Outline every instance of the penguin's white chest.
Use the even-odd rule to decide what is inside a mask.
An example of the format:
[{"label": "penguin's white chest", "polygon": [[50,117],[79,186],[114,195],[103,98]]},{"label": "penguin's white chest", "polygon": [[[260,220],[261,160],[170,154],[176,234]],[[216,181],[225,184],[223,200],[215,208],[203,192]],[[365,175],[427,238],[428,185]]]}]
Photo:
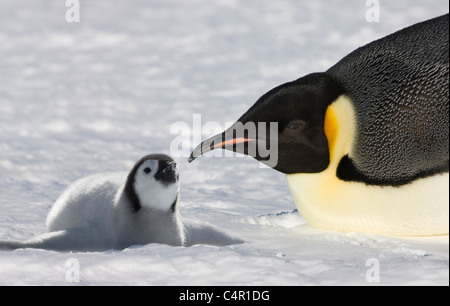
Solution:
[{"label": "penguin's white chest", "polygon": [[301,215],[310,225],[314,227],[347,232],[360,232],[394,236],[411,236],[444,235],[449,233],[449,177],[448,173],[422,179],[400,187],[390,187],[370,186],[360,183],[339,181],[332,173],[322,173],[320,174],[302,174],[288,175],[287,180],[297,207]]},{"label": "penguin's white chest", "polygon": [[330,165],[324,172],[313,174],[295,174],[287,175],[287,181],[297,207],[303,218],[313,227],[346,232],[360,232],[387,235],[412,236],[444,235],[449,233],[449,174],[445,173],[416,180],[411,183],[397,187],[368,185],[364,183],[343,181],[337,178],[336,171],[341,157],[350,153],[355,133],[355,127],[354,112],[350,102],[343,97],[331,105],[327,115],[325,127],[330,144]]}]

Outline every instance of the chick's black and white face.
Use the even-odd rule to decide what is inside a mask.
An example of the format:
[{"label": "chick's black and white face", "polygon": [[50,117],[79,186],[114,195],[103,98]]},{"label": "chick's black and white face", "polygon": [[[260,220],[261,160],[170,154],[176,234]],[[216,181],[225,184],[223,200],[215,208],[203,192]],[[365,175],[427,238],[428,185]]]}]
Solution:
[{"label": "chick's black and white face", "polygon": [[170,157],[164,158],[159,157],[158,159],[148,159],[143,161],[138,167],[135,173],[134,180],[134,186],[135,192],[140,202],[141,206],[166,211],[173,209],[173,206],[177,199],[179,190],[179,176],[176,164]]}]

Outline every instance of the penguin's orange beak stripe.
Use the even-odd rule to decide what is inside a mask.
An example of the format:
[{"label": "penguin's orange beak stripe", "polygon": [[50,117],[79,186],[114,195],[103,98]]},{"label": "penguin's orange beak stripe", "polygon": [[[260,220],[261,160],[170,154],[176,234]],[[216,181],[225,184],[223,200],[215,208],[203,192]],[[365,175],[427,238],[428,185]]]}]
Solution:
[{"label": "penguin's orange beak stripe", "polygon": [[223,146],[232,145],[240,143],[245,143],[250,141],[254,141],[256,139],[238,138],[234,138],[236,139],[232,139],[224,141],[211,147],[213,149],[222,148]]}]

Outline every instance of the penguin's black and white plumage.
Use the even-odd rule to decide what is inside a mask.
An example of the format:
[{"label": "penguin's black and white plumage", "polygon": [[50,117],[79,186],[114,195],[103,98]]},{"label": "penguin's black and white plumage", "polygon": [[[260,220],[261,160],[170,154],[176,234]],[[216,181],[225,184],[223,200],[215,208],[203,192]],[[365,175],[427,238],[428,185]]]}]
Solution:
[{"label": "penguin's black and white plumage", "polygon": [[[287,174],[287,180],[300,214],[314,227],[350,232],[355,231],[388,235],[422,236],[448,234],[449,229],[449,14],[416,24],[357,49],[325,72],[311,74],[273,89],[264,95],[232,126],[224,132],[201,143],[192,153],[190,161],[210,150],[221,148],[250,155],[266,164],[268,158],[249,148],[254,143],[270,146],[270,135],[275,135],[278,144],[276,148],[277,162],[272,168]],[[242,131],[242,127],[249,123],[266,123],[267,130],[254,132]],[[278,123],[277,131],[270,134],[269,122]]]},{"label": "penguin's black and white plumage", "polygon": [[0,241],[0,249],[35,248],[63,251],[99,251],[111,249],[123,249],[133,245],[142,245],[152,243],[159,243],[180,246],[185,244],[185,236],[183,227],[177,207],[179,188],[179,176],[176,164],[170,156],[159,154],[153,154],[144,157],[138,161],[129,173],[110,173],[94,175],[78,180],[65,190],[50,210],[46,223],[48,232],[24,242],[12,241]]}]

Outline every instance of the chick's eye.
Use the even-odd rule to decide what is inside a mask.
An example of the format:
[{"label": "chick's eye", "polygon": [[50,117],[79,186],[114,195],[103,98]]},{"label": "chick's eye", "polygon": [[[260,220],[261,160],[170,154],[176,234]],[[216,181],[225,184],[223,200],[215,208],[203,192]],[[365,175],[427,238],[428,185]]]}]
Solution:
[{"label": "chick's eye", "polygon": [[145,167],[143,171],[147,174],[149,174],[151,171],[152,170],[148,167],[146,167],[146,169]]},{"label": "chick's eye", "polygon": [[290,122],[286,127],[287,129],[292,130],[301,130],[305,128],[307,124],[306,123],[305,121],[293,121],[295,122]]}]

